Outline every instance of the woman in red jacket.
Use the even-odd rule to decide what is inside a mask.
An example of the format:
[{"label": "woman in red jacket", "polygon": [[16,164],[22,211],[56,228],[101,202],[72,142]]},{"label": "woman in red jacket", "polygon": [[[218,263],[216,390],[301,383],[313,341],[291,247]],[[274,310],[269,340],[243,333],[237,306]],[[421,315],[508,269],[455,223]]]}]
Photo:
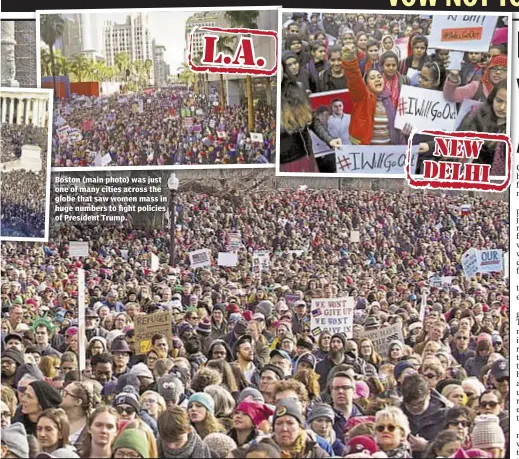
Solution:
[{"label": "woman in red jacket", "polygon": [[355,46],[347,43],[342,49],[343,66],[353,104],[349,131],[351,143],[359,145],[400,145],[405,144],[405,138],[401,131],[394,128],[394,124],[396,113],[395,107],[391,100],[390,93],[385,87],[384,79],[381,73],[377,70],[372,69],[362,77],[357,58]]}]

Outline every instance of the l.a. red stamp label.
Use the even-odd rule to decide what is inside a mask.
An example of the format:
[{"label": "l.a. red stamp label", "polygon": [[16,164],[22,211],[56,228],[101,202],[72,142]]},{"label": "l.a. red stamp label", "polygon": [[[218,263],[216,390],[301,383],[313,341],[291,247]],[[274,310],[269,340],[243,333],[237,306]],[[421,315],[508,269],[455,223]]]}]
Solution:
[{"label": "l.a. red stamp label", "polygon": [[[512,144],[509,136],[501,134],[455,131],[423,130],[419,134],[432,136],[434,143],[433,159],[423,160],[423,176],[417,176],[411,169],[412,142],[415,132],[409,137],[405,169],[409,187],[418,188],[464,190],[499,192],[505,191],[510,186],[512,163]],[[502,162],[504,166],[504,174],[492,174],[492,165],[477,162],[483,146],[490,141],[494,148],[494,164],[496,164],[496,154],[503,154]]]},{"label": "l.a. red stamp label", "polygon": [[[276,74],[277,70],[277,64],[278,40],[277,31],[241,28],[225,28],[204,26],[195,29],[191,32],[188,59],[188,64],[192,71],[197,72],[204,72],[234,74],[240,74],[258,76],[272,76]],[[267,68],[267,58],[256,53],[253,40],[253,36],[271,38],[273,48],[275,51],[275,58],[272,66]],[[203,51],[199,66],[193,62],[193,45],[195,32],[204,31],[210,32],[202,35],[203,45]],[[218,41],[224,34],[236,36],[233,55],[218,51]]]}]

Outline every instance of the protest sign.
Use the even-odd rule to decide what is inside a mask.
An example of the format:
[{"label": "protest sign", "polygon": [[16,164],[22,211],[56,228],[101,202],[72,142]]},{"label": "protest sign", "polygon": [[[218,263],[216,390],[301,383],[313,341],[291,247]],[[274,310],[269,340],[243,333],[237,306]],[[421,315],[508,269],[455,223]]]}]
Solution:
[{"label": "protest sign", "polygon": [[350,238],[350,242],[355,243],[361,242],[360,241],[360,232],[358,231],[351,231]]},{"label": "protest sign", "polygon": [[297,294],[285,294],[284,297],[285,300],[288,306],[292,305],[295,301],[297,301],[301,299],[299,295]]},{"label": "protest sign", "polygon": [[[332,148],[325,142],[320,139],[311,131],[310,132],[311,138],[313,151],[316,158],[326,156],[330,154],[334,154],[335,150]],[[348,127],[349,123],[350,115],[344,115],[348,117]]]},{"label": "protest sign", "polygon": [[457,14],[459,15],[435,15],[432,20],[431,31],[429,38],[429,45],[431,48],[461,51],[488,52],[497,22],[498,16],[472,15]]},{"label": "protest sign", "polygon": [[239,249],[241,245],[241,232],[237,231],[239,232],[233,232],[229,233],[229,241],[227,245],[227,250],[230,251],[234,251]]},{"label": "protest sign", "polygon": [[78,241],[70,241],[69,246],[69,256],[72,257],[88,257],[89,255],[89,244],[88,242]]},{"label": "protest sign", "polygon": [[421,300],[421,304],[419,314],[419,321],[423,322],[424,321],[427,304],[427,294],[424,293],[422,296]]},{"label": "protest sign", "polygon": [[475,275],[478,271],[478,254],[476,248],[471,248],[465,252],[462,256],[461,260],[464,273],[466,278],[469,279]]},{"label": "protest sign", "polygon": [[451,285],[452,285],[452,280],[455,278],[452,276],[433,276],[428,279],[430,287],[441,287],[439,288],[447,287]]},{"label": "protest sign", "polygon": [[123,259],[127,259],[128,257],[129,250],[127,249],[123,249],[119,250],[121,251],[121,256]]},{"label": "protest sign", "polygon": [[227,133],[224,131],[217,131],[217,135],[218,139],[225,139],[227,137]]},{"label": "protest sign", "polygon": [[85,270],[80,268],[78,270],[78,344],[78,357],[79,371],[81,372],[86,369],[86,324],[85,319],[86,297],[85,292],[86,288],[85,277]]},{"label": "protest sign", "polygon": [[154,273],[155,272],[159,269],[159,260],[158,256],[153,253],[151,253],[151,269]]},{"label": "protest sign", "polygon": [[457,115],[456,103],[446,101],[441,91],[420,88],[407,85],[403,85],[401,89],[395,120],[395,128],[403,129],[407,122],[418,132],[432,127],[438,130],[453,131]]},{"label": "protest sign", "polygon": [[370,339],[372,342],[377,353],[384,357],[388,355],[390,343],[394,340],[399,340],[400,342],[404,342],[404,338],[401,324],[397,323],[387,327],[379,328],[373,330],[369,330],[365,331],[363,335],[363,339]]},{"label": "protest sign", "polygon": [[331,115],[332,113],[332,102],[337,99],[341,100],[343,103],[343,112],[346,114],[351,114],[353,106],[351,99],[351,96],[348,89],[344,90],[340,90],[321,92],[313,94],[310,94],[309,99],[312,111],[316,111],[319,107],[323,106],[328,107]]},{"label": "protest sign", "polygon": [[496,272],[503,272],[504,268],[503,263],[503,250],[499,249],[488,249],[486,250],[478,250],[478,272],[483,274],[487,273]]},{"label": "protest sign", "polygon": [[203,116],[204,112],[203,109],[199,108],[200,109],[197,109],[195,113],[196,113],[197,116]]},{"label": "protest sign", "polygon": [[348,338],[352,338],[353,334],[354,301],[353,297],[345,297],[343,298],[330,298],[312,299],[311,312],[311,332],[312,336],[316,337],[322,332],[327,331],[332,334],[340,333],[344,333]]},{"label": "protest sign", "polygon": [[450,51],[449,54],[449,59],[448,70],[454,70],[461,71],[461,69],[463,58],[465,53],[461,51]]},{"label": "protest sign", "polygon": [[58,128],[59,127],[65,124],[66,124],[66,120],[62,117],[59,114],[56,119],[55,124]]},{"label": "protest sign", "polygon": [[134,317],[135,327],[135,341],[137,354],[144,354],[150,351],[152,347],[151,338],[158,333],[162,333],[166,335],[167,341],[170,347],[172,344],[172,315],[170,311],[166,311],[145,315],[138,315]]},{"label": "protest sign", "polygon": [[200,124],[196,124],[192,126],[192,132],[201,132],[202,128]]},{"label": "protest sign", "polygon": [[101,166],[107,166],[112,160],[111,155],[108,153],[101,158]]},{"label": "protest sign", "polygon": [[503,274],[504,278],[509,278],[509,254],[508,252],[503,254],[503,270],[504,270]]},{"label": "protest sign", "polygon": [[100,153],[98,151],[95,155],[94,160],[94,166],[97,167],[102,167],[102,158]]},{"label": "protest sign", "polygon": [[409,37],[400,37],[402,38],[398,38],[395,40],[395,44],[399,51],[400,56],[399,57],[400,61],[401,61],[405,60],[408,56]]},{"label": "protest sign", "polygon": [[193,119],[190,117],[186,117],[182,119],[183,127],[187,128],[191,128],[189,127],[193,126]]},{"label": "protest sign", "polygon": [[265,273],[269,272],[270,268],[270,253],[267,251],[257,251],[253,253],[252,264],[252,274],[255,276],[261,275],[261,273]]},{"label": "protest sign", "polygon": [[263,134],[259,133],[252,133],[251,131],[250,136],[252,142],[257,142],[261,143],[264,141],[263,136]]},{"label": "protest sign", "polygon": [[139,99],[138,102],[138,113],[143,113],[144,109],[144,103],[143,99]]},{"label": "protest sign", "polygon": [[460,208],[461,214],[462,216],[466,216],[470,214],[472,209],[472,205],[470,204],[463,204]]},{"label": "protest sign", "polygon": [[210,119],[209,126],[211,128],[215,128],[216,122],[213,118],[211,121]]},{"label": "protest sign", "polygon": [[[337,169],[337,173],[346,175],[350,174],[379,175],[387,176],[394,175],[404,178],[407,145],[385,146],[377,146],[343,145],[335,151]],[[419,147],[416,145],[412,147],[411,167],[411,171],[415,170]]]},{"label": "protest sign", "polygon": [[410,81],[410,85],[413,86],[418,86],[418,82],[420,75],[421,72],[418,70],[411,68],[410,67],[407,71],[407,74],[406,74]]},{"label": "protest sign", "polygon": [[218,266],[231,267],[236,267],[238,264],[238,255],[237,253],[229,252],[219,252],[218,255]]},{"label": "protest sign", "polygon": [[189,256],[191,267],[194,269],[200,268],[207,267],[211,266],[210,251],[209,249],[202,249],[191,252],[189,252]]},{"label": "protest sign", "polygon": [[296,255],[294,256],[298,257],[302,256],[305,252],[305,250],[288,250],[287,254],[288,253],[290,255]]},{"label": "protest sign", "polygon": [[455,130],[458,130],[462,122],[468,114],[473,115],[478,108],[482,105],[482,102],[475,100],[470,99],[466,99],[461,103],[455,123]]}]

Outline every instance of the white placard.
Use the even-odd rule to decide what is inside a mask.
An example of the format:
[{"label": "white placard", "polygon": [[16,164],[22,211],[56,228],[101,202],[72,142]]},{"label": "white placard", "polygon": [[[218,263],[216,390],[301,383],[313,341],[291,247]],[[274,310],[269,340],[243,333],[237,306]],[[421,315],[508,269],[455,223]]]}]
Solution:
[{"label": "white placard", "polygon": [[351,231],[350,238],[350,242],[355,243],[361,242],[360,241],[360,232],[358,231]]},{"label": "white placard", "polygon": [[204,113],[203,109],[199,108],[200,109],[197,109],[195,113],[196,113],[197,116],[202,116]]},{"label": "white placard", "polygon": [[85,311],[86,306],[85,295],[86,284],[85,281],[85,270],[80,268],[78,270],[78,352],[80,379],[82,378],[82,373],[86,368],[86,334]]},{"label": "white placard", "polygon": [[486,250],[478,250],[478,272],[483,274],[487,273],[496,272],[503,272],[504,268],[503,263],[503,250],[499,249],[490,249]]},{"label": "white placard", "polygon": [[298,257],[302,256],[305,252],[305,250],[288,250],[287,254],[288,253],[290,255],[296,255],[296,257]]},{"label": "white placard", "polygon": [[219,252],[218,255],[218,266],[231,267],[236,267],[238,264],[238,254],[233,252]]},{"label": "white placard", "polygon": [[72,257],[88,257],[89,255],[89,244],[88,242],[76,241],[70,241],[69,246],[69,256]]},{"label": "white placard", "polygon": [[258,276],[262,273],[268,273],[270,269],[270,253],[267,251],[257,251],[253,253],[252,262],[252,273],[254,276]]},{"label": "white placard", "polygon": [[407,76],[410,80],[411,87],[412,86],[418,86],[418,82],[421,72],[418,70],[411,68],[410,67],[407,71]]},{"label": "white placard", "polygon": [[312,336],[316,337],[325,330],[332,334],[340,333],[344,333],[348,338],[352,338],[353,334],[354,302],[353,297],[345,297],[343,298],[331,298],[312,299],[311,314],[311,332]]},{"label": "white placard", "polygon": [[[401,176],[403,178],[405,175],[405,163],[407,151],[407,145],[385,146],[381,146],[343,145],[335,151],[336,159],[337,173],[342,174],[362,174],[385,175],[392,174]],[[412,146],[411,167],[411,171],[415,171],[419,145]]]},{"label": "white placard", "polygon": [[419,319],[422,323],[424,321],[426,308],[427,306],[427,294],[424,293],[422,296],[420,309],[419,314]]},{"label": "white placard", "polygon": [[154,273],[155,272],[159,269],[159,260],[158,256],[153,253],[151,253],[151,269]]},{"label": "white placard", "polygon": [[406,123],[410,123],[413,128],[418,132],[431,128],[450,131],[454,130],[455,123],[457,116],[457,110],[456,103],[446,101],[442,91],[433,90],[420,88],[407,85],[403,85],[401,89],[397,112],[395,119],[395,127],[399,129],[403,129]]},{"label": "white placard", "polygon": [[488,52],[498,19],[498,16],[489,16],[470,14],[459,14],[455,15],[434,15],[431,26],[431,32],[429,36],[429,46],[438,49],[444,49],[462,51]]},{"label": "white placard", "polygon": [[461,51],[449,51],[449,60],[448,69],[451,70],[455,70],[460,71],[461,69],[463,58],[465,53]]},{"label": "white placard", "polygon": [[252,133],[251,131],[250,136],[252,142],[256,142],[263,143],[264,139],[263,138],[263,134],[259,133]]},{"label": "white placard", "polygon": [[213,118],[211,121],[210,119],[209,126],[210,128],[214,128],[216,124],[216,122]]},{"label": "white placard", "polygon": [[189,256],[191,267],[194,269],[206,267],[210,267],[211,263],[210,250],[208,249],[202,249],[191,252],[189,252]]},{"label": "white placard", "polygon": [[102,157],[100,153],[98,152],[97,152],[94,159],[94,166],[98,167],[102,167]]},{"label": "white placard", "polygon": [[102,157],[101,160],[101,166],[106,166],[112,162],[112,159],[110,154],[108,153]]},{"label": "white placard", "polygon": [[464,272],[466,278],[469,279],[475,275],[478,271],[478,252],[475,248],[471,248],[463,254],[461,259],[462,265]]},{"label": "white placard", "polygon": [[507,251],[503,256],[503,267],[504,271],[503,274],[504,278],[509,278],[509,254]]},{"label": "white placard", "polygon": [[458,130],[462,122],[468,113],[472,113],[477,110],[478,107],[482,105],[482,102],[470,99],[465,99],[461,104],[460,109],[459,107],[458,115],[455,122],[455,130]]},{"label": "white placard", "polygon": [[123,259],[127,259],[128,257],[129,250],[125,249],[121,249],[120,252],[121,250],[121,256]]},{"label": "white placard", "polygon": [[390,343],[395,340],[399,340],[402,344],[404,340],[401,324],[397,323],[387,327],[383,327],[372,330],[368,330],[363,333],[362,338],[369,338],[373,343],[374,347],[378,354],[382,356],[388,355]]}]

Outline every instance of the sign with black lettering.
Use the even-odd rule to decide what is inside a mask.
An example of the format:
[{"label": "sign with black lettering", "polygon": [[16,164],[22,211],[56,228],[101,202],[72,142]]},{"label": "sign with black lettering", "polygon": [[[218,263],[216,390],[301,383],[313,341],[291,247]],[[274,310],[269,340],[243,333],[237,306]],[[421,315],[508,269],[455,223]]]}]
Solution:
[{"label": "sign with black lettering", "polygon": [[152,346],[151,339],[157,333],[164,333],[170,346],[172,345],[172,315],[170,311],[165,311],[147,315],[139,315],[135,317],[135,341],[137,354],[144,354],[150,351]]},{"label": "sign with black lettering", "polygon": [[350,339],[353,335],[354,300],[353,297],[345,297],[343,298],[332,298],[312,299],[311,316],[311,334],[316,337],[325,330],[332,334],[339,333],[343,333]]}]

